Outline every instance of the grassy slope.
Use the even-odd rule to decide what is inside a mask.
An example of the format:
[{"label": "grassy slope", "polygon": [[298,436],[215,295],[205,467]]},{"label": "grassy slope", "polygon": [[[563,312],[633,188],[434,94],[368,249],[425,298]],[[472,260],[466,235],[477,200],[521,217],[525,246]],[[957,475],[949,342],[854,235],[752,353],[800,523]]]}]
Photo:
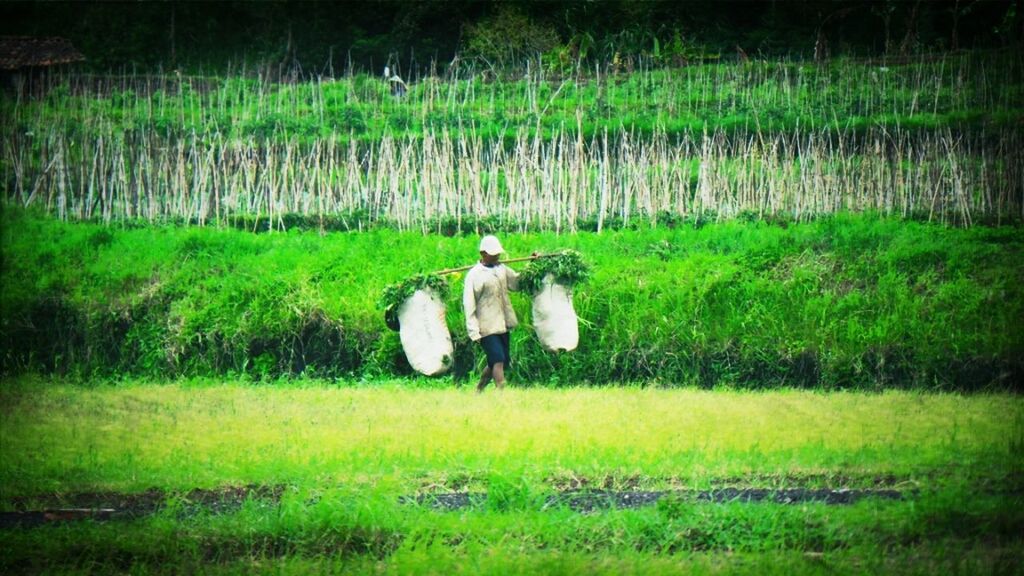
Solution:
[{"label": "grassy slope", "polygon": [[[1024,237],[1019,228],[955,229],[862,216],[841,216],[787,227],[737,222],[705,226],[558,235],[547,233],[503,236],[510,254],[577,248],[594,267],[593,280],[575,293],[582,338],[579,350],[559,357],[541,351],[529,328],[529,300],[517,295],[513,300],[524,326],[513,334],[514,381],[559,384],[641,381],[708,386],[938,387],[967,389],[1012,385],[1021,378],[1024,336],[1015,326],[1024,313],[1024,269],[1020,264]],[[476,252],[476,237],[446,237],[379,230],[358,234],[302,232],[260,235],[228,230],[163,227],[128,229],[61,223],[6,207],[2,218],[4,366],[9,372],[27,368],[87,374],[186,375],[242,374],[255,378],[304,373],[315,376],[409,374],[396,333],[388,332],[375,303],[385,285],[417,273],[466,264]],[[460,377],[474,371],[475,352],[466,339],[460,304],[461,278],[455,275],[447,320],[457,343],[455,374]]]},{"label": "grassy slope", "polygon": [[[280,507],[250,500],[239,512],[223,515],[179,515],[172,499],[166,512],[139,521],[59,526],[6,532],[0,540],[0,567],[31,572],[43,569],[191,571],[201,566],[232,572],[428,572],[432,571],[653,573],[664,571],[779,573],[926,573],[958,568],[973,573],[1007,569],[1021,559],[1020,447],[1024,441],[1024,405],[1014,396],[779,392],[743,393],[627,389],[514,390],[477,397],[467,390],[425,390],[393,385],[336,389],[316,384],[278,388],[184,382],[179,384],[82,387],[22,378],[4,383],[0,426],[4,507],[12,496],[103,489],[134,491],[155,486],[172,490],[248,482],[287,483]],[[708,505],[666,500],[652,507],[584,515],[562,509],[539,511],[544,497],[572,477],[632,482],[635,487],[706,486],[715,483],[778,487],[798,482],[833,486],[869,486],[880,480],[920,491],[907,501],[866,500],[851,506],[748,504]],[[456,487],[489,492],[482,508],[446,514],[397,503],[397,495]]]}]

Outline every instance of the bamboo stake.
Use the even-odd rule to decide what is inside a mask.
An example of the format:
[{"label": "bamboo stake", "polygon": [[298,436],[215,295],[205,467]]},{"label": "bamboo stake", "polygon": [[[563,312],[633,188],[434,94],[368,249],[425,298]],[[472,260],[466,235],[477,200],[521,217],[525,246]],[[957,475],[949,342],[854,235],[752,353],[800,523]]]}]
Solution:
[{"label": "bamboo stake", "polygon": [[[599,125],[588,145],[582,140],[582,108],[576,107],[576,135],[569,124],[553,130],[536,124],[511,130],[511,146],[464,125],[452,136],[446,127],[432,128],[424,135],[389,134],[370,147],[336,133],[307,143],[281,128],[244,140],[221,132],[221,119],[238,101],[240,123],[267,119],[267,114],[296,112],[302,90],[280,96],[264,72],[256,89],[225,87],[204,97],[201,80],[179,77],[177,94],[125,103],[124,111],[136,110],[138,128],[119,130],[119,121],[92,110],[84,97],[150,82],[151,77],[70,77],[75,96],[62,105],[60,114],[16,102],[9,121],[0,126],[6,199],[44,206],[61,218],[103,217],[108,223],[138,217],[152,221],[177,218],[219,225],[236,213],[259,213],[280,230],[287,214],[367,213],[373,221],[424,231],[446,219],[493,218],[522,230],[576,231],[578,219],[658,222],[662,211],[684,214],[716,211],[720,218],[751,210],[763,217],[788,211],[803,220],[816,214],[873,209],[885,214],[909,216],[923,212],[937,220],[964,225],[1024,212],[1019,137],[1008,128],[955,139],[947,132],[937,134],[907,134],[898,126],[854,134],[837,120],[824,127],[798,125],[791,133],[773,136],[760,131],[736,135],[710,131],[676,141],[657,123],[652,136],[639,136],[625,128],[603,131]],[[782,103],[841,104],[832,93],[855,92],[853,103],[867,114],[887,106],[899,116],[925,108],[932,99],[933,113],[967,109],[970,101],[997,109],[1013,107],[1012,95],[993,89],[986,64],[951,58],[934,75],[921,68],[915,76],[859,71],[838,81],[829,95],[813,95],[827,80],[793,74],[792,66],[688,68],[684,74],[660,78],[642,61],[638,85],[618,86],[602,77],[597,66],[596,82],[611,100],[643,105],[657,89],[669,95],[658,115],[704,110],[694,103],[705,93],[708,105],[723,110]],[[458,83],[457,73],[446,98],[450,103],[477,104],[489,98],[491,111],[500,109],[512,116],[543,114],[560,94],[548,98],[538,92],[545,84],[540,68],[520,87],[520,98],[498,104],[495,84]],[[409,102],[423,114],[444,110],[458,117],[459,111],[445,105],[446,92],[433,83]],[[306,87],[313,92],[314,112],[324,117],[323,85]],[[725,86],[764,86],[763,102],[744,90],[719,90]],[[348,93],[351,101],[383,102],[368,90]],[[159,129],[149,126],[156,118],[178,117],[180,125]],[[85,130],[72,135],[65,117],[79,118]],[[868,92],[857,92],[857,86],[874,84]],[[15,133],[15,125],[32,131]]]}]

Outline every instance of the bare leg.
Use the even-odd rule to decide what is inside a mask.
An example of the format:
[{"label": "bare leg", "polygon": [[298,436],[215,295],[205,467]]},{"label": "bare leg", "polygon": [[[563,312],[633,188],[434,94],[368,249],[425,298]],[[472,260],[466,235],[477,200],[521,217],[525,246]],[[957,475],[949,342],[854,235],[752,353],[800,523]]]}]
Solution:
[{"label": "bare leg", "polygon": [[478,393],[483,391],[490,381],[492,377],[492,369],[489,365],[482,373],[479,381],[477,387],[477,391]]},{"label": "bare leg", "polygon": [[501,390],[505,387],[504,364],[500,362],[494,364],[492,372],[493,376],[497,389]]}]

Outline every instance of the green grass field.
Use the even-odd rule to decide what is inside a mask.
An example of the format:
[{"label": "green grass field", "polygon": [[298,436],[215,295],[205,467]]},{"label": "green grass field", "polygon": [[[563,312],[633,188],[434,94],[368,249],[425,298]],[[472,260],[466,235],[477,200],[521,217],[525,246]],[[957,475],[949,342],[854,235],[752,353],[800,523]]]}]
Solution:
[{"label": "green grass field", "polygon": [[[331,385],[313,381],[273,386],[196,381],[84,386],[24,377],[3,382],[2,395],[0,502],[4,510],[38,508],[70,495],[93,492],[137,493],[156,488],[167,496],[158,513],[128,521],[82,522],[2,530],[0,565],[5,571],[184,571],[200,566],[228,571],[425,571],[657,573],[661,570],[815,572],[927,572],[931,569],[995,570],[1016,565],[1022,556],[1021,450],[1024,445],[1024,404],[1017,396],[910,393],[736,392],[646,388],[586,389],[514,389],[477,395],[469,388],[417,387],[401,382]],[[724,488],[891,488],[908,495],[897,501],[866,499],[851,505],[696,502],[665,497],[652,506],[585,513],[543,506],[547,496],[568,489],[659,490]],[[236,511],[181,513],[189,489],[248,485],[281,486],[280,500],[247,499]],[[401,496],[453,491],[487,494],[480,507],[449,511],[398,502]]]}]

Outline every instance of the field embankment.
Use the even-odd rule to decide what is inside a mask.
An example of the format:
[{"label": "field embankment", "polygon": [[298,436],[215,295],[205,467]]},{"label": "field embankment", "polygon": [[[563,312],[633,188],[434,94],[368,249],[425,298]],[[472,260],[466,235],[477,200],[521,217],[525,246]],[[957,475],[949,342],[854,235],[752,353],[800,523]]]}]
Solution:
[{"label": "field embankment", "polygon": [[[531,332],[528,299],[513,295],[523,326],[513,334],[514,383],[572,384],[641,381],[666,385],[856,388],[920,387],[949,389],[1016,388],[1024,377],[1024,335],[1017,326],[1024,313],[1023,235],[1018,227],[954,228],[866,216],[840,215],[802,224],[735,222],[559,235],[552,233],[507,234],[504,242],[513,255],[572,248],[580,251],[595,269],[591,282],[578,288],[574,299],[581,321],[581,348],[565,356],[544,353]],[[3,214],[3,371],[8,374],[29,370],[81,375],[198,376],[241,375],[257,379],[285,376],[366,377],[410,374],[396,334],[388,331],[376,303],[383,287],[414,274],[462,265],[475,260],[477,235],[440,236],[380,229],[358,234],[303,231],[252,235],[238,230],[165,226],[125,227],[65,223],[7,206]],[[456,275],[447,320],[456,342],[455,378],[474,372],[475,352],[465,334]]]}]

